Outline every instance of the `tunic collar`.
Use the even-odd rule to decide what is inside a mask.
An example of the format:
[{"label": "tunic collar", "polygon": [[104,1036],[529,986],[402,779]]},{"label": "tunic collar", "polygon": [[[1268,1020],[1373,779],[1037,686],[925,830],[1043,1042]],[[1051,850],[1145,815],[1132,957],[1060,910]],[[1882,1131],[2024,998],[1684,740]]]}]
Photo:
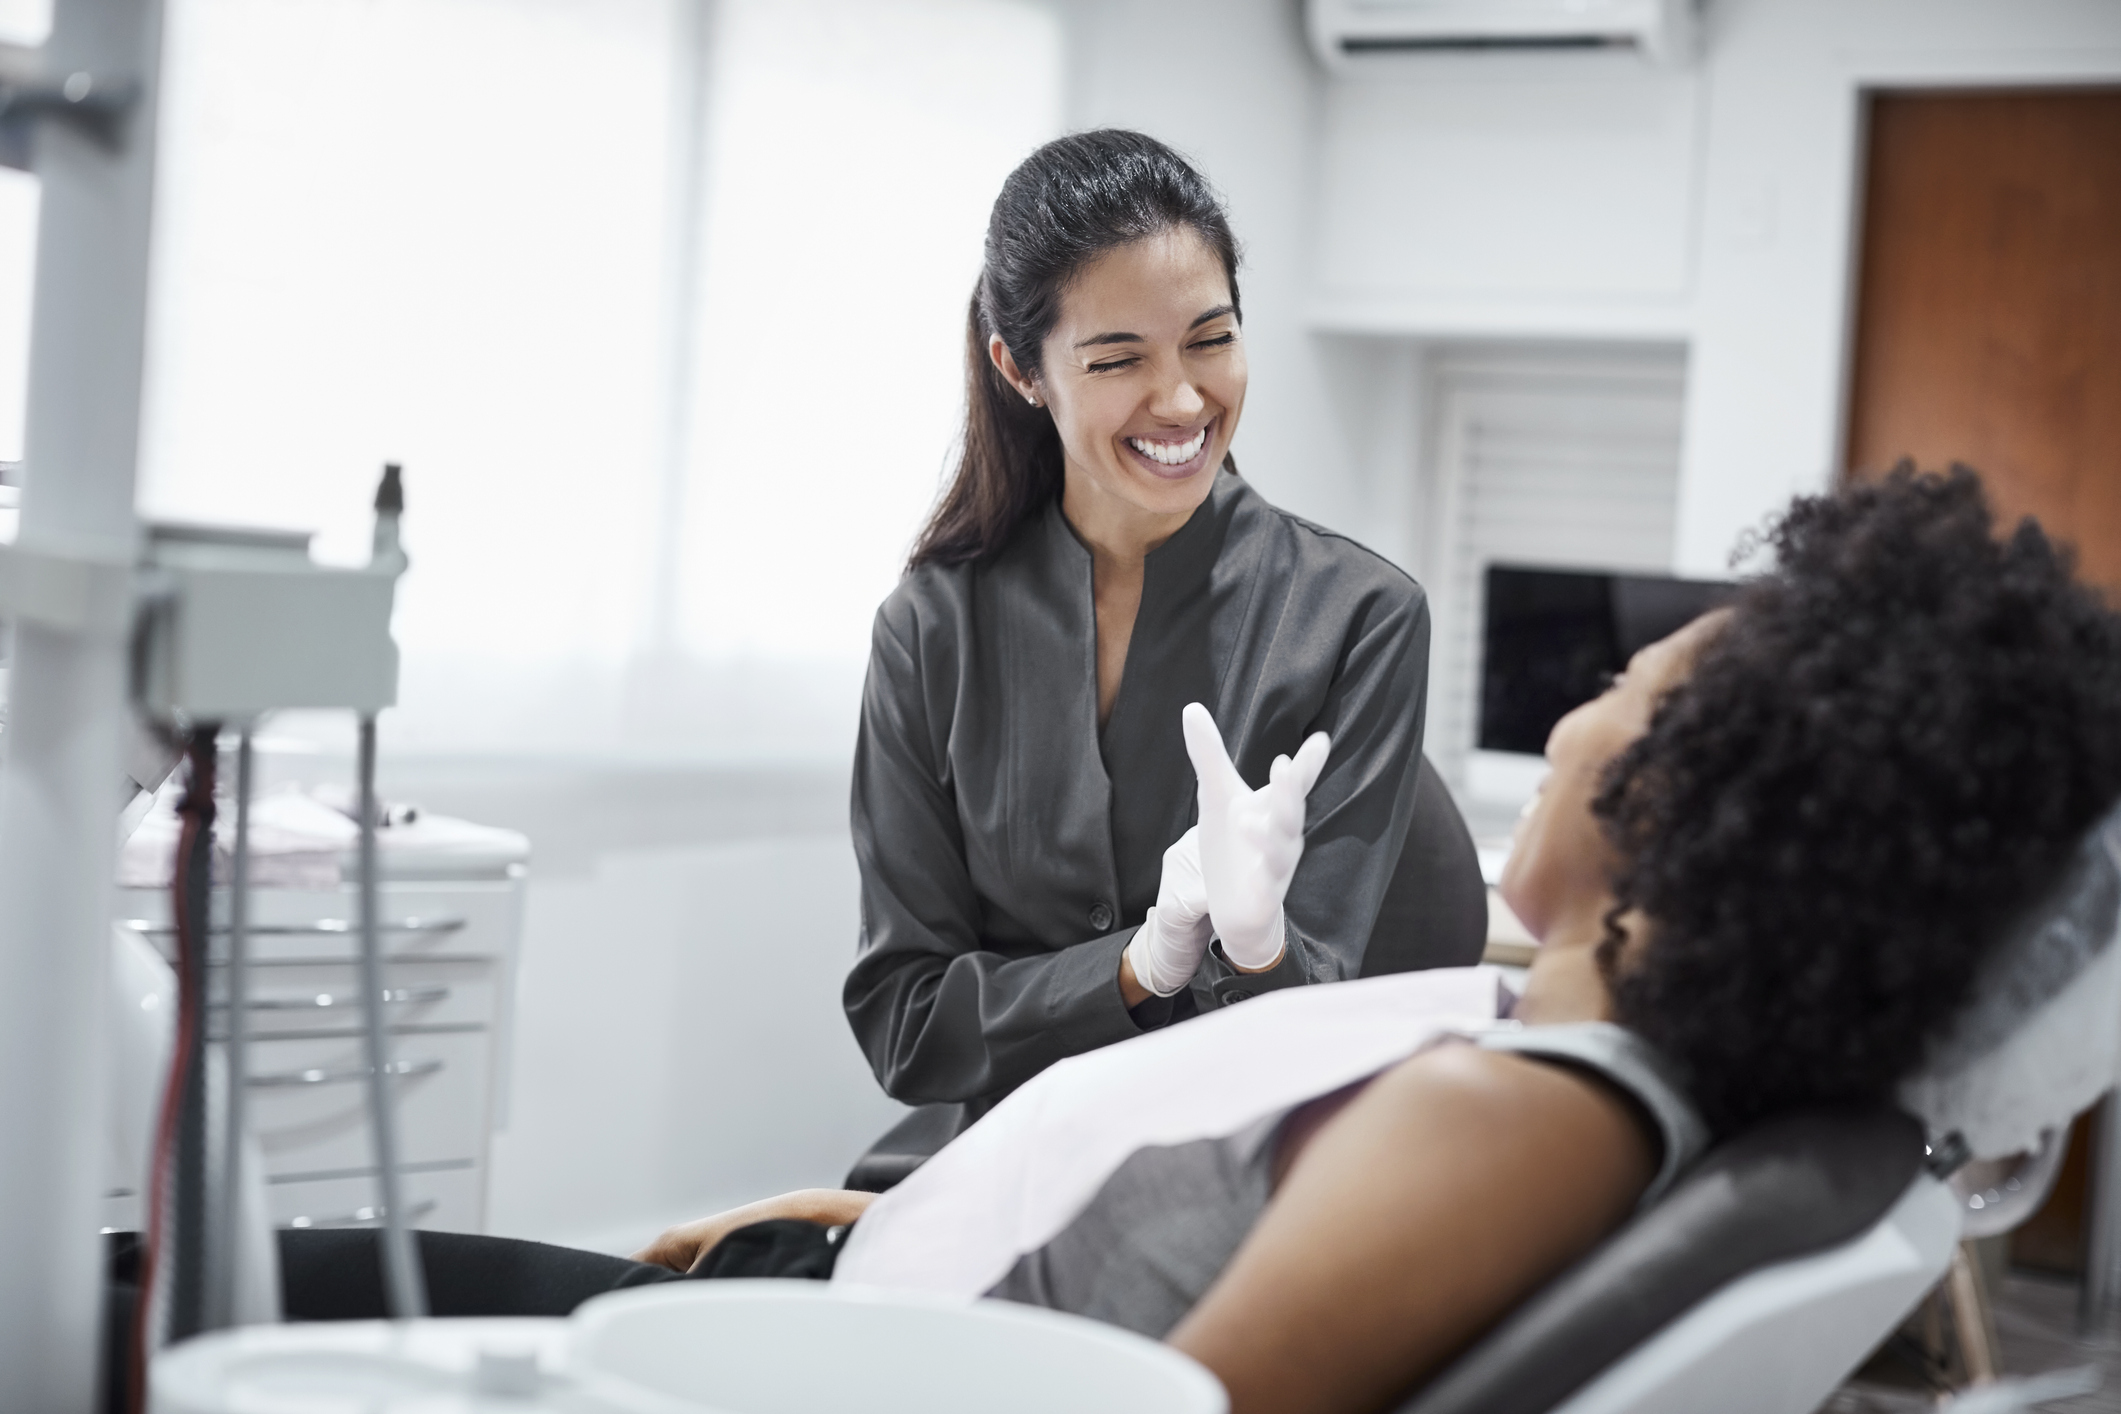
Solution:
[{"label": "tunic collar", "polygon": [[[1206,577],[1213,568],[1226,536],[1219,531],[1226,527],[1250,489],[1238,475],[1219,468],[1208,498],[1169,539],[1145,556],[1145,572],[1162,584],[1182,584]],[[1087,562],[1091,552],[1066,517],[1058,495],[1046,505],[1043,528],[1051,554],[1076,556]]]}]

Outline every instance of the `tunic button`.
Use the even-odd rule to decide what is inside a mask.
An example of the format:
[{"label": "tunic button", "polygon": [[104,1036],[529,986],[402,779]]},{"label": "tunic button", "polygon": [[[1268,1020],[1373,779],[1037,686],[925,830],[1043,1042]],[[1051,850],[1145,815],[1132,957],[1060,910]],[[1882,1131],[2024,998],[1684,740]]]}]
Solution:
[{"label": "tunic button", "polygon": [[1102,932],[1109,929],[1114,921],[1114,914],[1109,905],[1102,901],[1097,901],[1091,909],[1088,917],[1092,927]]},{"label": "tunic button", "polygon": [[1223,1002],[1224,1006],[1233,1005],[1252,998],[1253,993],[1244,989],[1233,988],[1223,993]]}]

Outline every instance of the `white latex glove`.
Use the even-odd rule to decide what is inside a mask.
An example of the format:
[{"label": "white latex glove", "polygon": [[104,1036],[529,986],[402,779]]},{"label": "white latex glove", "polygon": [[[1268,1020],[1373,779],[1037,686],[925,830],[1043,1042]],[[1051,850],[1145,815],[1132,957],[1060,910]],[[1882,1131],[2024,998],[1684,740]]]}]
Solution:
[{"label": "white latex glove", "polygon": [[1211,715],[1200,703],[1186,705],[1181,719],[1187,748],[1198,778],[1200,859],[1213,927],[1230,961],[1247,970],[1263,970],[1278,961],[1286,939],[1282,903],[1302,853],[1306,797],[1323,769],[1331,745],[1326,733],[1315,733],[1301,745],[1295,757],[1277,756],[1271,766],[1268,784],[1255,792],[1247,787],[1231,761]]},{"label": "white latex glove", "polygon": [[1158,899],[1125,951],[1136,980],[1156,996],[1172,996],[1189,982],[1204,956],[1212,935],[1199,851],[1199,830],[1197,826],[1189,830],[1164,853]]}]

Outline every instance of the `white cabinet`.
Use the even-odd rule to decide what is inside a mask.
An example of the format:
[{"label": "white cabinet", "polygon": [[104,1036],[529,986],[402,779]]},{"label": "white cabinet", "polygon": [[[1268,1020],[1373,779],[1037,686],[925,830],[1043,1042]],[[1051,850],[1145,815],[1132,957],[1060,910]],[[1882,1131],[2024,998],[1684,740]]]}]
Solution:
[{"label": "white cabinet", "polygon": [[[491,1133],[506,1123],[514,981],[529,851],[523,836],[435,819],[383,831],[380,886],[385,998],[405,1192],[416,1226],[470,1232],[484,1230]],[[375,1223],[378,1202],[366,1094],[358,963],[358,901],[349,858],[342,886],[326,889],[260,888],[251,893],[251,968],[245,1003],[249,1121],[264,1153],[271,1212],[281,1226],[349,1226]],[[171,957],[175,948],[167,890],[128,888],[119,890],[119,917]],[[216,891],[209,977],[209,1038],[227,1035],[226,889]],[[113,1199],[110,1225],[135,1226],[139,1205]]]}]

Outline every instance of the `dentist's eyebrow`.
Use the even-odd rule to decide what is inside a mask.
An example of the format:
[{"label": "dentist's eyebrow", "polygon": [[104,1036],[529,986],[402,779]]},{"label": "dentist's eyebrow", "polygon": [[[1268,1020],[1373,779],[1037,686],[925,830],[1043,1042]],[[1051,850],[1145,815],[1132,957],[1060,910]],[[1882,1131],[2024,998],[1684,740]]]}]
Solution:
[{"label": "dentist's eyebrow", "polygon": [[[1073,347],[1078,349],[1092,346],[1147,342],[1141,335],[1130,332],[1111,332],[1098,334],[1077,342]],[[1212,308],[1197,316],[1189,325],[1189,331],[1217,318],[1236,313],[1233,305],[1223,304]]]}]

